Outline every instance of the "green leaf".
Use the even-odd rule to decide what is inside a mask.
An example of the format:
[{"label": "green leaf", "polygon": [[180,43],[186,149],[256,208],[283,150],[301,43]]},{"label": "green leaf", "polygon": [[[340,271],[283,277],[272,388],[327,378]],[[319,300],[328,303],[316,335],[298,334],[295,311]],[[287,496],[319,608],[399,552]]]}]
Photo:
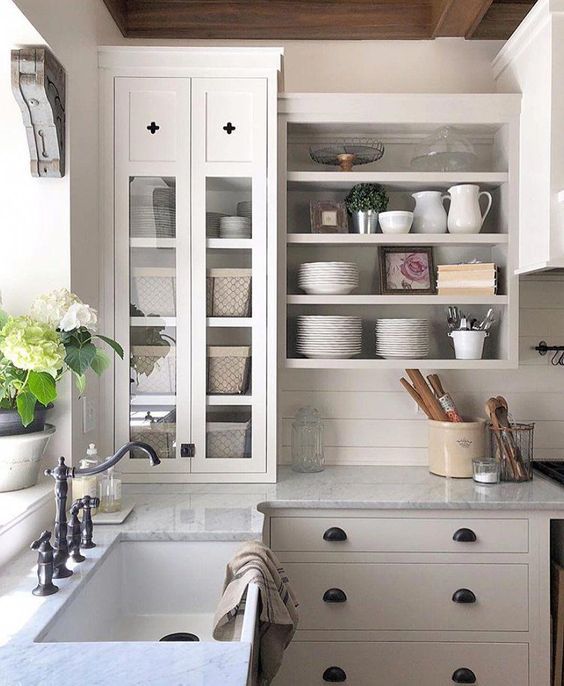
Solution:
[{"label": "green leaf", "polygon": [[77,374],[82,375],[90,367],[92,362],[96,355],[96,348],[92,343],[88,343],[80,347],[70,346],[66,348],[65,361],[69,368]]},{"label": "green leaf", "polygon": [[27,385],[29,390],[42,405],[46,406],[55,400],[57,396],[56,383],[54,378],[47,372],[40,372],[30,371]]},{"label": "green leaf", "polygon": [[119,343],[108,337],[104,336],[100,334],[94,334],[95,336],[103,341],[109,345],[122,360],[124,357],[124,353],[123,349]]},{"label": "green leaf", "polygon": [[96,374],[100,376],[110,365],[110,359],[106,353],[102,350],[97,348],[96,351],[96,355],[91,364],[91,368]]},{"label": "green leaf", "polygon": [[79,396],[83,394],[86,388],[86,377],[84,374],[80,374],[80,375],[74,372],[73,373],[76,387],[79,393]]},{"label": "green leaf", "polygon": [[35,396],[30,391],[25,391],[17,396],[17,408],[24,427],[27,427],[33,421],[35,412],[36,400]]}]

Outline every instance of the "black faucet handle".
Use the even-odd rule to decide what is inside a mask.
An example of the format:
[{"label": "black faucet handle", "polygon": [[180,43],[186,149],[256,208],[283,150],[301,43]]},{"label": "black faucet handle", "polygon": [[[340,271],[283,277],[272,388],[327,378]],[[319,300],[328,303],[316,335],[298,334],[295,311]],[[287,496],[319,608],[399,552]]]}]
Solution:
[{"label": "black faucet handle", "polygon": [[50,543],[51,535],[52,535],[51,531],[46,530],[42,532],[39,538],[31,543],[30,549],[35,550],[39,550],[43,545],[43,551],[47,551],[50,547],[52,549]]},{"label": "black faucet handle", "polygon": [[85,495],[80,501],[83,509],[87,510],[98,507],[100,504],[100,499],[96,496],[94,497],[89,495]]}]

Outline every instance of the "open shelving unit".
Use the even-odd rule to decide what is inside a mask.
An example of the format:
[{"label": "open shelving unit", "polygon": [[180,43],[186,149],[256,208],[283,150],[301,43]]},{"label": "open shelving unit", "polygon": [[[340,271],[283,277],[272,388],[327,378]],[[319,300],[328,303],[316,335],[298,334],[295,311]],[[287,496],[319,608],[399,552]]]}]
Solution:
[{"label": "open shelving unit", "polygon": [[[472,101],[469,96],[431,96],[355,95],[341,99],[334,95],[296,95],[282,97],[279,132],[280,146],[288,152],[281,162],[279,221],[282,272],[279,282],[281,365],[289,369],[370,370],[416,367],[427,369],[504,369],[518,366],[518,281],[514,274],[517,239],[518,101],[513,95],[484,96]],[[390,197],[389,210],[413,210],[412,192],[427,190],[447,191],[452,185],[474,184],[493,195],[493,206],[480,233],[471,235],[449,234],[382,234],[361,235],[352,233],[323,234],[311,233],[309,206],[311,200],[343,201],[350,188],[357,183],[382,183]],[[378,250],[380,246],[432,246],[435,265],[477,260],[498,264],[498,294],[490,296],[393,295],[380,295]],[[300,356],[296,350],[297,316],[306,314],[355,314],[363,319],[363,350],[359,356],[348,359],[313,359]],[[475,145],[476,160],[471,170],[456,172],[415,172],[409,164],[416,144],[435,130],[447,124],[459,128]],[[376,358],[374,324],[381,317],[422,317],[430,319],[432,344],[430,358],[414,360]],[[479,318],[492,306],[497,321],[486,344],[483,360],[456,360],[447,335],[446,309],[453,304]],[[360,285],[351,295],[307,295],[297,287],[299,264],[318,261],[356,261],[360,272]],[[336,142],[345,138],[376,138],[384,143],[385,153],[380,161],[347,172],[314,163],[308,155],[311,144]]]}]

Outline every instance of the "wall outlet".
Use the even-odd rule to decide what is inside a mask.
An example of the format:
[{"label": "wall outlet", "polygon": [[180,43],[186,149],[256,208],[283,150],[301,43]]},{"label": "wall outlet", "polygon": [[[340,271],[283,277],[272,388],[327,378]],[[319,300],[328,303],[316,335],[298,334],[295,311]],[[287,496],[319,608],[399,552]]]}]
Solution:
[{"label": "wall outlet", "polygon": [[88,398],[85,395],[82,399],[83,419],[83,432],[84,434],[88,433],[92,431],[96,428],[96,408],[94,403]]}]

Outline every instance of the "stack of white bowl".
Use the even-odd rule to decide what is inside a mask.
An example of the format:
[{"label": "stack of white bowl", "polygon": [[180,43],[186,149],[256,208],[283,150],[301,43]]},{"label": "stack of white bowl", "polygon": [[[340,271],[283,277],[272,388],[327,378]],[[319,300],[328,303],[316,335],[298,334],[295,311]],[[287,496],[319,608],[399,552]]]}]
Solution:
[{"label": "stack of white bowl", "polygon": [[358,287],[359,281],[359,271],[358,267],[355,263],[339,262],[317,262],[313,263],[305,263],[301,265],[298,274],[298,286],[308,294],[331,295],[337,295],[348,294]]},{"label": "stack of white bowl", "polygon": [[429,319],[401,319],[376,319],[376,355],[385,358],[421,359],[429,356],[430,348]]},{"label": "stack of white bowl", "polygon": [[225,216],[220,219],[220,237],[223,238],[237,239],[244,238],[251,238],[251,221],[248,217],[232,216]]},{"label": "stack of white bowl", "polygon": [[298,317],[297,324],[297,352],[309,358],[326,359],[348,359],[362,352],[362,321],[360,317],[352,316],[303,315]]}]

